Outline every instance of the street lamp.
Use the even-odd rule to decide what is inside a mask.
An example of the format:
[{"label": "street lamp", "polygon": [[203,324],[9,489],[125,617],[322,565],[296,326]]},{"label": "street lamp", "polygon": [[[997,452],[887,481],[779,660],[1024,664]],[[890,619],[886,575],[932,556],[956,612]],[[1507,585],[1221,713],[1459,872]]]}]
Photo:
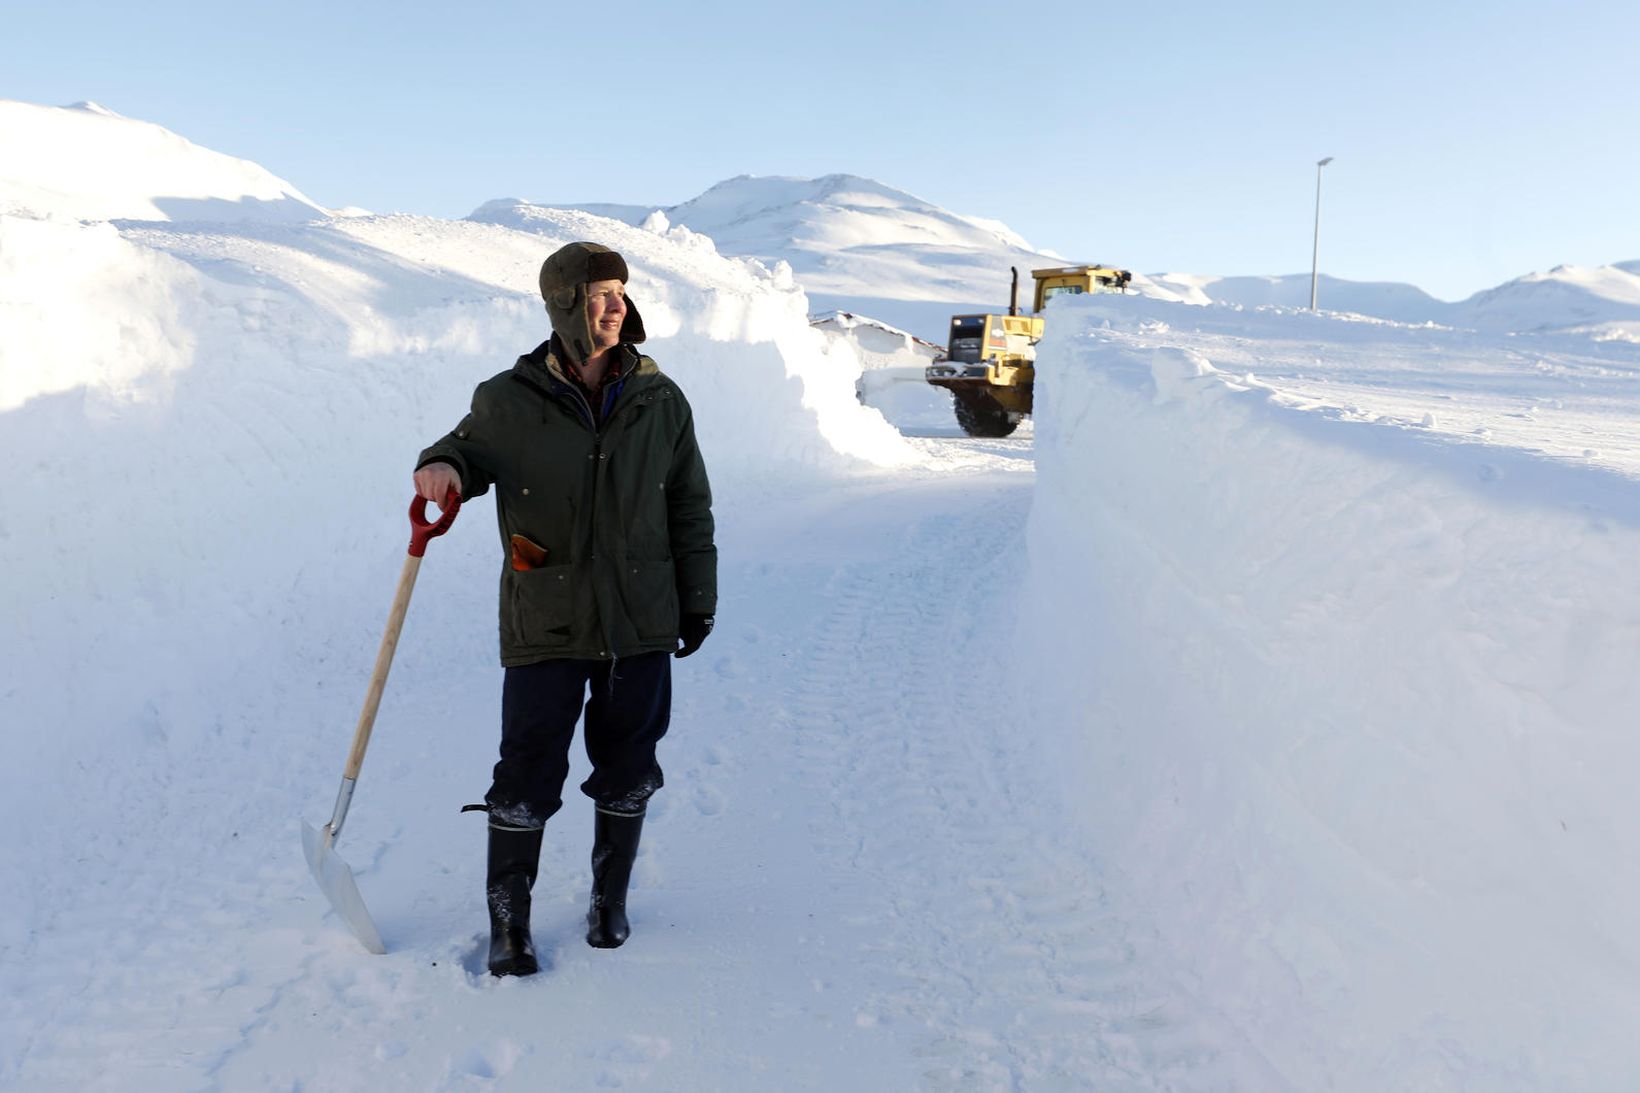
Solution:
[{"label": "street lamp", "polygon": [[1313,313],[1317,308],[1318,255],[1319,245],[1319,219],[1322,169],[1334,160],[1330,156],[1317,161],[1317,175],[1314,244],[1312,254],[1312,280],[1310,302],[1310,309]]}]

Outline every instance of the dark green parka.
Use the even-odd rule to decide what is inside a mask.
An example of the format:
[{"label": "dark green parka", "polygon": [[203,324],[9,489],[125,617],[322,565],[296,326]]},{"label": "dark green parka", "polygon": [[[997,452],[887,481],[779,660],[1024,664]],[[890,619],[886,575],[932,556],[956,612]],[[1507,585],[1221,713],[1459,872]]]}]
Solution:
[{"label": "dark green parka", "polygon": [[[455,465],[461,477],[463,501],[480,496],[494,484],[501,545],[500,644],[502,665],[516,666],[554,658],[602,659],[676,649],[680,613],[716,613],[716,555],[709,483],[694,433],[691,410],[680,389],[632,345],[620,345],[622,384],[600,427],[580,390],[566,381],[548,342],[476,388],[469,413],[450,434],[422,452],[416,467],[440,461]],[[545,560],[539,567],[519,572],[511,565],[511,537],[518,533],[546,550]]]}]

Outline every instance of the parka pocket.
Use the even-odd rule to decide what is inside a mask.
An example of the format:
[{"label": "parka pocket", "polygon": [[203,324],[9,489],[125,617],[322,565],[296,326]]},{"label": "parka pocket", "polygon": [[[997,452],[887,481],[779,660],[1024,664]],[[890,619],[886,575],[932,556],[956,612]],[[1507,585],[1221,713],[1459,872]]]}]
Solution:
[{"label": "parka pocket", "polygon": [[674,564],[671,559],[656,562],[628,558],[624,574],[629,616],[640,638],[663,638],[676,636],[679,622],[679,608]]},{"label": "parka pocket", "polygon": [[506,600],[512,635],[518,644],[532,648],[568,644],[572,639],[574,627],[574,585],[569,564],[519,571],[508,569],[503,576],[509,585]]}]

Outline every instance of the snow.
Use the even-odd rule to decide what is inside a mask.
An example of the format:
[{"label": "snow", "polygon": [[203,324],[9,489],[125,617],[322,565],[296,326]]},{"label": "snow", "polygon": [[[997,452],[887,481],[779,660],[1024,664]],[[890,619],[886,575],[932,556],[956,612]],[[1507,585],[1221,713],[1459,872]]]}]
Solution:
[{"label": "snow", "polygon": [[[1171,289],[1192,304],[1218,303],[1250,308],[1265,306],[1300,308],[1309,306],[1312,278],[1307,274],[1270,277],[1201,277],[1184,274],[1151,275],[1149,281],[1162,288]],[[1408,284],[1352,282],[1321,274],[1316,287],[1318,305],[1333,311],[1363,314],[1409,324],[1440,320],[1451,311],[1451,306]]]},{"label": "snow", "polygon": [[300,222],[329,214],[286,182],[253,163],[199,147],[160,126],[123,117],[92,102],[59,109],[0,99],[0,213],[87,220],[234,221],[249,219]]},{"label": "snow", "polygon": [[[1317,307],[1331,312],[1366,316],[1408,325],[1431,324],[1496,333],[1536,333],[1562,331],[1633,342],[1640,331],[1640,274],[1620,263],[1599,267],[1561,266],[1545,273],[1531,273],[1458,302],[1441,301],[1410,284],[1353,282],[1321,274],[1317,280]],[[1311,286],[1310,274],[1269,277],[1217,277],[1186,274],[1160,274],[1134,280],[1141,295],[1202,305],[1217,304],[1246,308],[1299,309],[1309,306]]]},{"label": "snow", "polygon": [[[1019,637],[1032,673],[1032,721],[1056,726],[1056,757],[1077,838],[1094,848],[1156,930],[1144,958],[1233,1014],[1251,1043],[1294,1089],[1628,1089],[1640,1076],[1626,1033],[1640,1016],[1630,915],[1640,882],[1623,864],[1640,809],[1627,785],[1640,750],[1632,732],[1640,593],[1632,563],[1640,543],[1640,453],[1634,451],[1637,365],[1553,354],[1553,368],[1524,367],[1516,345],[1468,340],[1455,370],[1407,353],[1401,329],[1291,315],[1180,333],[1116,305],[1077,301],[1055,308],[1041,352],[1027,608]],[[1627,450],[1573,453],[1595,429],[1626,438]],[[1314,352],[1301,381],[1290,373],[1284,343]],[[1431,432],[1486,423],[1489,437]],[[1548,408],[1521,421],[1507,406]]]},{"label": "snow", "polygon": [[[722,182],[696,198],[671,207],[592,204],[570,206],[637,225],[653,215],[708,236],[721,254],[757,259],[772,268],[783,262],[798,274],[816,312],[844,311],[867,315],[943,345],[951,314],[1002,310],[1008,301],[1010,267],[1018,267],[1028,302],[1031,269],[1085,262],[1131,268],[1136,257],[1117,255],[1064,256],[1037,248],[997,221],[949,212],[879,182],[845,174],[814,179],[742,176]],[[1321,273],[1316,298],[1321,309],[1415,325],[1428,323],[1500,333],[1564,330],[1611,340],[1640,341],[1640,261],[1594,268],[1564,267],[1525,276],[1457,303],[1439,300],[1410,283],[1353,282]],[[1308,273],[1277,276],[1219,276],[1185,273],[1135,274],[1129,292],[1151,299],[1247,309],[1297,309],[1309,306],[1312,280]],[[488,203],[472,215],[475,220],[527,215],[532,203],[511,199]]]},{"label": "snow", "polygon": [[930,386],[926,381],[926,368],[933,360],[944,355],[944,347],[924,340],[888,324],[846,311],[832,311],[811,318],[811,325],[833,339],[845,342],[861,365],[861,374],[856,386],[859,400],[877,410],[902,433],[921,435],[961,435],[955,426],[951,395],[943,389]]},{"label": "snow", "polygon": [[[929,348],[895,314],[833,308],[791,241],[743,254],[675,207],[625,207],[618,218],[511,199],[463,220],[351,214],[205,221],[155,216],[165,194],[259,197],[181,137],[96,109],[6,107],[34,142],[0,163],[0,458],[13,470],[0,508],[0,1087],[21,1089],[566,1089],[1624,1090],[1639,1084],[1640,977],[1630,915],[1640,534],[1640,351],[1622,335],[1635,263],[1530,276],[1493,291],[1484,323],[1395,318],[1284,304],[1285,297],[1214,302],[1221,278],[1158,278],[1145,294],[1055,300],[1038,358],[1038,417],[1008,440],[971,441],[898,399]],[[689,394],[718,500],[723,600],[708,644],[678,667],[666,786],[655,800],[634,876],[632,941],[612,953],[582,941],[592,809],[573,795],[548,830],[535,912],[545,972],[494,981],[483,970],[483,823],[457,810],[486,788],[498,723],[495,556],[485,501],[427,553],[339,852],[353,867],[389,952],[371,957],[345,931],[306,872],[299,824],[328,814],[407,540],[408,473],[416,451],[456,422],[477,383],[546,336],[534,286],[540,258],[564,241],[592,237],[622,250],[651,339],[645,347]],[[998,255],[977,218],[920,210],[904,194],[840,175],[722,190],[714,227],[769,241],[769,208],[827,209],[804,223],[836,226],[834,299],[888,301]],[[164,187],[75,176],[45,146],[176,152]],[[895,233],[912,224],[969,223],[971,251],[919,275],[933,251]]]},{"label": "snow", "polygon": [[800,227],[789,236],[793,243],[818,256],[855,247],[920,246],[924,245],[990,247],[1001,244],[1029,252],[1029,244],[1000,223],[954,215],[902,191],[870,179],[837,173],[816,179],[741,176],[718,184],[699,196],[666,211],[673,222],[712,236],[731,249],[768,238],[767,221],[786,218]]},{"label": "snow", "polygon": [[[814,179],[744,175],[719,183],[693,199],[668,207],[589,205],[572,206],[636,224],[653,210],[662,212],[669,223],[707,236],[722,254],[757,259],[771,268],[783,263],[797,273],[816,313],[844,310],[867,315],[943,345],[951,314],[1006,307],[1010,265],[1019,267],[1029,292],[1029,269],[1065,264],[1064,257],[1036,249],[1004,225],[985,218],[955,214],[879,181],[838,173]],[[472,215],[490,221],[509,206],[531,207],[528,202],[488,202]]]},{"label": "snow", "polygon": [[1618,264],[1595,268],[1562,265],[1546,273],[1527,275],[1472,297],[1462,305],[1458,321],[1482,329],[1510,331],[1567,330],[1615,340],[1640,341],[1640,271]]}]

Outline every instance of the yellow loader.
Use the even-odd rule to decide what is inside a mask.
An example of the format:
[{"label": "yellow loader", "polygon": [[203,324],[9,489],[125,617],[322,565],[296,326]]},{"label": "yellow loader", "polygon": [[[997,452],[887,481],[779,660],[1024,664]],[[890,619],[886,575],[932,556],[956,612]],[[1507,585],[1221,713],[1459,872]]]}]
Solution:
[{"label": "yellow loader", "polygon": [[1011,266],[1012,283],[1008,313],[953,316],[946,353],[926,367],[926,382],[951,390],[956,419],[966,434],[976,437],[1003,437],[1012,433],[1023,418],[1032,411],[1035,346],[1044,333],[1043,310],[1055,295],[1100,292],[1125,292],[1132,276],[1130,272],[1096,264],[1032,270],[1035,287],[1033,315],[1021,315],[1018,303],[1019,271]]}]

